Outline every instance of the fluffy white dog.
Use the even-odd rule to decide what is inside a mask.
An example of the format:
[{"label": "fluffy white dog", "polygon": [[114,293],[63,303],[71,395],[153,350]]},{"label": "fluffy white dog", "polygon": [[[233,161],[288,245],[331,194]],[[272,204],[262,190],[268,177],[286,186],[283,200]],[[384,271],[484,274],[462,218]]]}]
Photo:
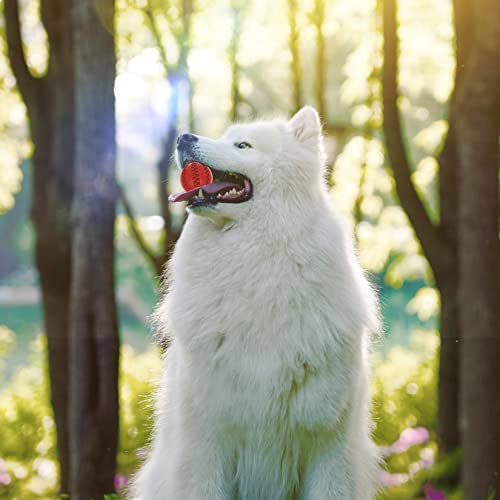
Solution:
[{"label": "fluffy white dog", "polygon": [[164,360],[164,373],[157,401],[155,432],[149,457],[135,480],[133,496],[142,500],[366,500],[374,498],[378,465],[377,450],[370,437],[369,390],[367,358],[369,333],[378,329],[376,299],[356,260],[352,245],[324,186],[321,126],[315,109],[306,106],[291,119],[232,126],[219,141],[184,133],[178,138],[177,159],[181,168],[214,175],[205,185],[171,197],[171,201],[187,201],[190,214],[174,252],[167,274],[167,291],[154,314],[162,332],[173,340]]}]

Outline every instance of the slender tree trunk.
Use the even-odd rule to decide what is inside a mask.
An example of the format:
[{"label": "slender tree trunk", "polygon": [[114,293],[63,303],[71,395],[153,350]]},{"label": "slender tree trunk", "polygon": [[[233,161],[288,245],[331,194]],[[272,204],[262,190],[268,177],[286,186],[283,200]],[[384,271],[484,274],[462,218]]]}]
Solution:
[{"label": "slender tree trunk", "polygon": [[326,72],[327,68],[325,40],[323,32],[323,26],[326,14],[326,4],[325,0],[315,0],[312,15],[313,24],[316,31],[316,49],[315,74],[314,91],[319,115],[323,121],[327,121],[326,90]]},{"label": "slender tree trunk", "polygon": [[288,45],[291,57],[290,62],[290,73],[292,88],[292,97],[293,113],[297,112],[303,105],[302,92],[302,71],[300,57],[299,36],[299,32],[297,28],[297,20],[298,4],[297,0],[287,0],[287,7],[289,27],[289,32]]},{"label": "slender tree trunk", "polygon": [[74,134],[72,39],[70,24],[70,5],[63,0],[41,0],[41,17],[49,39],[50,56],[47,74],[41,78],[34,77],[30,72],[23,53],[18,0],[5,0],[4,9],[9,59],[20,92],[28,110],[30,133],[34,146],[32,162],[32,205],[31,214],[35,235],[35,262],[39,273],[45,328],[48,341],[48,353],[51,388],[51,399],[57,431],[57,444],[60,466],[60,490],[67,493],[69,482],[68,390],[68,300],[70,284],[71,232],[70,212],[73,194]]},{"label": "slender tree trunk", "polygon": [[462,336],[461,361],[461,382],[462,437],[464,453],[463,474],[464,493],[467,500],[486,498],[490,490],[500,493],[500,317],[499,313],[500,281],[500,256],[498,238],[498,184],[500,113],[500,4],[495,0],[478,0],[474,5],[475,11],[470,23],[475,26],[469,57],[457,93],[455,105],[459,159],[459,200],[458,215],[460,231],[458,235],[460,276],[459,291],[460,305],[459,312]]},{"label": "slender tree trunk", "polygon": [[174,33],[179,53],[177,64],[172,67],[168,63],[165,47],[163,45],[160,28],[157,23],[151,3],[148,2],[143,11],[149,27],[158,47],[169,85],[172,90],[167,106],[166,128],[161,157],[157,164],[157,190],[160,211],[164,224],[159,243],[159,251],[155,252],[147,242],[138,225],[132,207],[124,191],[120,189],[120,197],[127,215],[129,228],[141,251],[152,265],[156,275],[161,277],[165,265],[168,261],[174,246],[180,235],[181,228],[174,228],[170,205],[168,201],[169,185],[169,169],[172,163],[178,131],[181,103],[179,98],[184,97],[188,106],[188,123],[191,129],[194,125],[193,104],[193,85],[189,73],[188,60],[191,44],[191,30],[194,11],[193,0],[182,0],[180,16],[183,26],[180,30],[170,27]]},{"label": "slender tree trunk", "polygon": [[231,33],[231,38],[228,49],[228,57],[231,76],[230,100],[231,104],[229,116],[230,121],[233,122],[238,119],[238,108],[242,100],[240,90],[240,66],[237,61],[238,55],[242,16],[242,9],[241,2],[237,0],[231,0],[231,16],[232,20]]},{"label": "slender tree trunk", "polygon": [[439,363],[438,410],[437,432],[438,436],[440,453],[448,453],[461,445],[459,426],[460,414],[459,404],[460,382],[459,356],[460,348],[460,330],[458,296],[459,271],[457,253],[458,249],[457,234],[457,191],[458,161],[456,147],[454,118],[451,112],[449,118],[449,130],[444,147],[439,157],[439,190],[440,212],[440,227],[447,241],[446,262],[439,267],[434,265],[434,271],[438,288],[441,296],[440,325],[440,338],[441,342]]},{"label": "slender tree trunk", "polygon": [[441,295],[441,324],[440,328],[441,340],[439,378],[438,434],[440,451],[446,453],[461,445],[461,439],[459,426],[460,418],[460,369],[461,331],[459,315],[460,310],[458,293],[460,271],[458,259],[458,242],[459,220],[457,216],[458,210],[458,193],[459,161],[457,147],[455,106],[456,90],[460,84],[469,53],[473,30],[470,23],[473,4],[467,0],[453,0],[453,19],[455,31],[455,54],[456,58],[455,87],[451,97],[448,120],[449,126],[447,137],[439,158],[439,181],[440,225],[447,241],[447,261],[444,267],[436,271],[436,277]]},{"label": "slender tree trunk", "polygon": [[158,197],[161,213],[164,223],[164,229],[162,232],[160,244],[160,252],[156,259],[155,271],[157,276],[161,276],[163,271],[163,267],[168,260],[174,244],[178,237],[178,233],[174,234],[172,221],[172,217],[168,200],[169,170],[175,149],[176,139],[178,133],[179,107],[179,96],[182,84],[187,81],[183,68],[171,72],[168,76],[169,83],[172,90],[170,96],[168,104],[167,123],[167,127],[166,134],[164,138],[162,155],[157,165],[157,179]]},{"label": "slender tree trunk", "polygon": [[[397,88],[399,48],[399,39],[397,35],[397,0],[383,0],[384,54],[383,85],[384,120],[384,132],[389,159],[394,172],[397,192],[401,203],[421,243],[424,252],[433,270],[437,286],[441,294],[441,311],[440,324],[441,343],[439,367],[438,404],[438,436],[441,452],[450,451],[460,445],[459,418],[459,371],[460,327],[458,319],[458,299],[457,294],[459,275],[457,255],[457,159],[454,118],[454,112],[449,115],[449,133],[439,159],[440,204],[441,218],[439,225],[433,225],[427,214],[424,206],[412,182],[410,160],[406,151],[402,125],[397,104],[399,94]],[[457,47],[460,41],[459,64],[463,59],[463,29],[457,30]]]},{"label": "slender tree trunk", "polygon": [[459,419],[459,363],[460,343],[458,334],[459,328],[457,293],[458,274],[450,275],[450,280],[443,286],[439,287],[441,298],[440,331],[441,343],[439,361],[438,408],[437,431],[441,453],[450,452],[460,444]]},{"label": "slender tree trunk", "polygon": [[[40,98],[36,112],[32,111],[31,126],[31,133],[35,147],[33,158],[33,191],[32,220],[35,231],[35,260],[39,275],[44,321],[46,332],[51,401],[57,430],[57,443],[60,467],[60,491],[66,493],[69,489],[69,459],[68,408],[68,341],[70,269],[71,252],[70,245],[70,201],[63,197],[57,188],[57,166],[54,160],[55,131],[52,127],[54,116],[51,110],[53,103],[53,94],[47,89],[44,98]],[[48,181],[46,177],[52,177],[52,181]]]},{"label": "slender tree trunk", "polygon": [[[69,394],[67,381],[69,376],[69,299],[71,276],[71,239],[72,235],[71,206],[73,198],[74,164],[74,93],[73,70],[73,43],[70,25],[70,6],[63,0],[44,0],[41,4],[42,19],[47,30],[51,51],[47,85],[36,116],[33,132],[38,147],[43,149],[45,141],[50,145],[50,160],[46,171],[35,166],[35,191],[41,192],[45,187],[45,196],[41,200],[34,196],[33,217],[37,236],[36,250],[48,344],[49,371],[51,383],[51,399],[57,429],[60,470],[60,492],[69,492],[69,473],[70,465],[68,419]],[[50,182],[46,177],[51,175],[55,178]],[[45,211],[47,217],[37,217]],[[50,129],[51,138],[45,137]]]},{"label": "slender tree trunk", "polygon": [[[34,169],[32,219],[35,231],[35,259],[39,274],[45,327],[47,338],[51,399],[57,430],[57,439],[60,468],[60,490],[67,493],[69,486],[69,459],[68,410],[69,332],[69,295],[71,276],[71,229],[70,215],[73,192],[72,180],[73,172],[73,144],[72,140],[59,150],[60,159],[56,159],[56,136],[58,132],[54,110],[63,103],[56,103],[55,94],[51,91],[44,102],[54,104],[51,112],[41,113],[33,120],[32,135],[36,149],[33,158]],[[64,124],[70,131],[74,128],[71,120]],[[57,99],[62,99],[65,94],[59,94]],[[64,164],[64,157],[67,157],[68,164]],[[51,182],[46,178],[52,176]]]},{"label": "slender tree trunk", "polygon": [[114,0],[73,0],[73,12],[75,55],[76,139],[75,164],[76,170],[75,195],[72,214],[74,223],[71,301],[71,337],[70,420],[71,478],[70,491],[72,500],[102,499],[104,494],[112,492],[115,471],[118,435],[118,363],[119,349],[114,282],[114,227],[117,190],[115,175],[115,158],[116,154],[114,102],[113,88],[115,75],[114,30]]}]

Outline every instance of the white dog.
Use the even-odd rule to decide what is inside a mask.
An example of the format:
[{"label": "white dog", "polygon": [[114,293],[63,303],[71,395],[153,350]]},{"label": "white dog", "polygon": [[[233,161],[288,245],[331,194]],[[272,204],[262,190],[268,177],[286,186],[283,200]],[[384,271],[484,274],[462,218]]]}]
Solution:
[{"label": "white dog", "polygon": [[374,498],[378,465],[377,449],[370,439],[369,394],[367,355],[369,333],[378,329],[377,303],[357,261],[350,240],[324,186],[321,126],[315,109],[306,106],[289,121],[279,120],[232,126],[219,141],[184,133],[178,138],[177,159],[182,169],[194,162],[210,167],[214,176],[211,183],[171,197],[171,201],[187,200],[190,214],[172,258],[167,275],[167,290],[154,315],[162,331],[173,339],[164,361],[164,374],[158,396],[155,431],[149,458],[135,480],[133,495],[142,500],[366,500]]}]

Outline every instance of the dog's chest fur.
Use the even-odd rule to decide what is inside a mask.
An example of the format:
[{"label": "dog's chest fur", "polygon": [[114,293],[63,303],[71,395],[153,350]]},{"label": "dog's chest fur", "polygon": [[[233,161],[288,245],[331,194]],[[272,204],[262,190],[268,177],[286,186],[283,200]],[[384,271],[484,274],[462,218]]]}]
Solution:
[{"label": "dog's chest fur", "polygon": [[338,311],[337,325],[334,324],[336,303],[331,284],[333,270],[317,257],[314,243],[302,243],[298,251],[285,242],[262,241],[247,232],[241,232],[236,228],[223,233],[210,230],[206,223],[195,220],[186,227],[172,262],[172,280],[166,311],[171,331],[183,346],[189,377],[198,377],[199,396],[211,401],[210,408],[219,414],[214,417],[249,423],[287,419],[288,401],[307,375],[320,365],[332,350],[342,350],[344,346],[335,335],[342,329],[343,311]]}]

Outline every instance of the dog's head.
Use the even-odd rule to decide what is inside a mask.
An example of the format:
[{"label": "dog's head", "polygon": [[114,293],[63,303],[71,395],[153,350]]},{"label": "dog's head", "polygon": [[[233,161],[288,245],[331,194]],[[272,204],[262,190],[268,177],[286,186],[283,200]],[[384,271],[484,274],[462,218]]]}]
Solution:
[{"label": "dog's head", "polygon": [[194,162],[209,166],[214,179],[208,184],[171,196],[170,201],[187,201],[188,210],[194,214],[215,219],[238,220],[250,214],[260,216],[280,206],[299,205],[321,188],[323,160],[321,126],[317,112],[312,107],[304,107],[289,121],[280,120],[232,125],[220,139],[215,140],[191,134],[182,134],[177,139],[176,160],[181,169]]}]

